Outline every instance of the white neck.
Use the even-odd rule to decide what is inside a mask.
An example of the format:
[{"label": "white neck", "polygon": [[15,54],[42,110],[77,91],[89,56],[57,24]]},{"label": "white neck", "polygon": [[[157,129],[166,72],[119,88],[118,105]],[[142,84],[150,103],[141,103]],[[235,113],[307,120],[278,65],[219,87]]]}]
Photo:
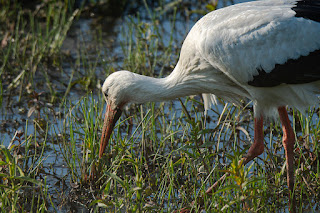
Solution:
[{"label": "white neck", "polygon": [[178,97],[182,97],[190,95],[194,95],[203,93],[205,91],[201,89],[202,87],[198,85],[197,81],[191,81],[186,79],[179,75],[180,71],[177,70],[177,66],[170,75],[165,78],[154,78],[146,76],[141,75],[137,76],[136,89],[131,91],[134,93],[131,98],[132,102],[139,103],[161,101],[171,100]]}]

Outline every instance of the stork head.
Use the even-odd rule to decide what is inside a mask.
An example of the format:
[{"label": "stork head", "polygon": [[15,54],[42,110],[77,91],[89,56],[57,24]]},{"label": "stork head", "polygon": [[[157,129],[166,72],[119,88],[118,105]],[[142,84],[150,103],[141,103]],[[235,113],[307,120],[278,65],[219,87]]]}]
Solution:
[{"label": "stork head", "polygon": [[110,138],[112,132],[117,121],[120,117],[122,112],[123,107],[130,101],[130,95],[133,92],[130,92],[130,88],[134,82],[134,78],[135,74],[128,71],[118,71],[108,76],[104,83],[102,87],[102,92],[104,96],[107,103],[104,121],[101,139],[99,153],[99,158],[101,158],[107,145]]}]

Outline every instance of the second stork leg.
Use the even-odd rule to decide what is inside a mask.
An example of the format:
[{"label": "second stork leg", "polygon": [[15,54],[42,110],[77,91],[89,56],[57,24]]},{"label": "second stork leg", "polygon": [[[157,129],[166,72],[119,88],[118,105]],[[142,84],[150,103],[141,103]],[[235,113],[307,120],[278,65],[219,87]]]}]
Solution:
[{"label": "second stork leg", "polygon": [[294,147],[295,137],[289,118],[288,119],[288,114],[285,107],[284,106],[278,108],[279,115],[282,126],[283,134],[283,138],[282,140],[285,151],[286,158],[287,176],[287,181],[289,192],[289,211],[290,213],[294,213],[295,211],[295,207],[294,186],[294,152],[293,154]]},{"label": "second stork leg", "polygon": [[[245,165],[256,157],[263,153],[264,149],[264,145],[263,126],[263,118],[261,115],[259,118],[255,118],[254,133],[254,142],[249,149],[249,150],[246,156],[241,159],[243,165]],[[225,173],[223,176],[210,187],[207,189],[206,193],[209,194],[211,193],[213,189],[217,187],[218,184],[226,178],[229,173]]]}]

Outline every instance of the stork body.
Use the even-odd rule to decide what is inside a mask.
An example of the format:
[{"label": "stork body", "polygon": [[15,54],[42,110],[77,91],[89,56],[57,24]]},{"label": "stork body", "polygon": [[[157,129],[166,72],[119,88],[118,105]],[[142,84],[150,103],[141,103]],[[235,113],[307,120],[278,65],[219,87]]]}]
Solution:
[{"label": "stork body", "polygon": [[[210,105],[215,102],[216,96],[236,104],[241,99],[253,100],[255,116],[255,131],[254,142],[244,159],[245,164],[263,152],[263,117],[273,117],[279,115],[283,129],[283,144],[286,152],[288,185],[290,192],[293,192],[293,152],[295,137],[285,108],[287,105],[302,110],[318,102],[317,96],[320,92],[320,2],[312,0],[307,1],[291,0],[265,0],[234,5],[211,12],[199,20],[190,31],[182,45],[179,60],[171,74],[165,78],[158,79],[140,75],[126,71],[119,71],[110,75],[103,84],[102,91],[106,98],[107,107],[100,148],[99,157],[102,156],[115,124],[121,113],[123,107],[129,103],[141,103],[153,101],[163,101],[190,95],[203,94],[205,110],[209,109]],[[290,211],[294,213],[294,199],[291,203]]]}]

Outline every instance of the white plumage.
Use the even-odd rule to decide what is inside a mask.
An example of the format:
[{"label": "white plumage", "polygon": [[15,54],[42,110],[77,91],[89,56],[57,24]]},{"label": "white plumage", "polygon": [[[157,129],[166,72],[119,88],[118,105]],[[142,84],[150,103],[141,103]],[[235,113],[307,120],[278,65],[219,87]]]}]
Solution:
[{"label": "white plumage", "polygon": [[[188,63],[195,60],[193,57],[203,58],[209,65],[209,71],[203,75],[208,80],[208,84],[215,84],[215,87],[221,88],[218,83],[222,83],[224,88],[226,82],[230,82],[228,86],[230,85],[229,93],[225,95],[220,93],[213,93],[227,100],[231,98],[237,99],[240,95],[254,101],[256,114],[273,115],[277,107],[284,105],[289,105],[301,109],[316,103],[317,99],[313,96],[314,92],[319,92],[319,82],[300,85],[284,85],[268,88],[259,88],[248,85],[248,81],[252,80],[254,75],[258,75],[257,68],[260,67],[268,73],[272,71],[276,64],[283,64],[289,59],[296,59],[320,48],[320,23],[299,17],[295,17],[295,13],[291,8],[295,5],[296,1],[284,1],[274,0],[272,1],[261,1],[245,3],[232,6],[218,10],[207,15],[197,22],[188,35],[182,47],[182,53],[178,63],[185,64],[184,67],[190,67]],[[212,68],[223,73],[215,82],[209,82],[211,79],[215,79],[216,72],[210,72]],[[191,54],[188,52],[198,51],[198,54]]]},{"label": "white plumage", "polygon": [[[258,1],[234,5],[209,13],[196,23],[187,36],[182,46],[179,60],[171,75],[163,79],[153,79],[125,72],[111,74],[103,85],[102,91],[105,92],[113,79],[121,85],[131,84],[136,86],[129,87],[126,93],[127,100],[122,100],[127,103],[131,102],[142,103],[150,101],[162,101],[188,95],[205,94],[212,94],[228,101],[236,102],[240,99],[248,98],[254,102],[255,114],[262,114],[266,116],[273,116],[278,106],[287,105],[303,110],[308,106],[317,103],[317,98],[313,95],[319,92],[319,82],[303,84],[285,84],[274,87],[262,88],[248,85],[248,81],[252,80],[254,75],[258,75],[257,68],[261,68],[267,73],[272,71],[276,64],[283,64],[289,59],[296,59],[320,48],[320,24],[314,21],[295,16],[295,12],[291,9],[297,1],[293,0],[273,0],[269,1]],[[203,95],[206,111],[215,99],[210,95]],[[121,96],[114,92],[108,93],[118,102]],[[124,75],[129,75],[128,80]],[[118,88],[124,90],[126,87]]]},{"label": "white plumage", "polygon": [[[165,78],[157,79],[132,73],[128,71],[121,71],[111,74],[104,82],[102,90],[107,102],[107,111],[102,136],[99,156],[102,157],[103,153],[116,121],[120,116],[122,108],[129,103],[142,103],[152,101],[163,101],[190,95],[203,94],[204,104],[206,111],[215,101],[217,96],[227,101],[236,103],[241,99],[248,99],[253,101],[255,114],[255,141],[244,160],[245,164],[263,152],[263,117],[279,115],[283,126],[284,137],[283,141],[286,152],[289,190],[293,193],[293,157],[294,135],[285,109],[287,105],[303,110],[307,107],[317,103],[320,86],[320,3],[315,0],[265,0],[234,5],[211,12],[199,20],[190,31],[182,45],[179,60],[171,74]],[[289,211],[293,212],[294,208]]]}]

